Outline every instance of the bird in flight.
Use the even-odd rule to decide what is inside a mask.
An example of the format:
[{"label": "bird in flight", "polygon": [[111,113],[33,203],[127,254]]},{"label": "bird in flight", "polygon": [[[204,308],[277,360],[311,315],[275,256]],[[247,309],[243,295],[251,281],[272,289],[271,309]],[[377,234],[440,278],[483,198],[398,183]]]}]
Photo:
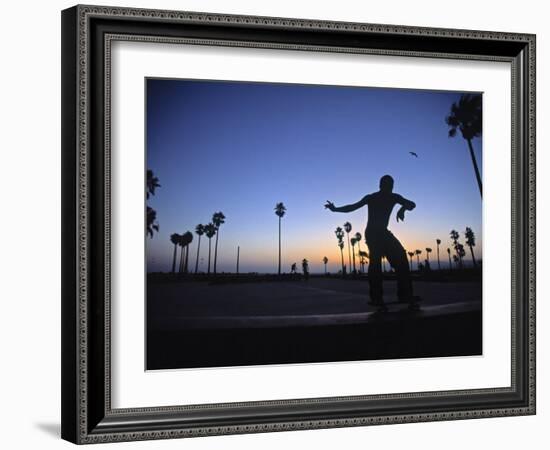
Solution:
[{"label": "bird in flight", "polygon": [[413,156],[417,158],[418,158],[418,157],[417,153],[410,151],[409,153]]}]

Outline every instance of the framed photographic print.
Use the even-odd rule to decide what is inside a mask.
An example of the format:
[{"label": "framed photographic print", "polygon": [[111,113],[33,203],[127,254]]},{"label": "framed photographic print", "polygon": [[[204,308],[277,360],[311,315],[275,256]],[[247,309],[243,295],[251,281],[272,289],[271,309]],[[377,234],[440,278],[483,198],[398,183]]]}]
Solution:
[{"label": "framed photographic print", "polygon": [[63,149],[62,437],[76,443],[87,443],[535,414],[535,35],[88,6],[76,6],[62,12]]}]

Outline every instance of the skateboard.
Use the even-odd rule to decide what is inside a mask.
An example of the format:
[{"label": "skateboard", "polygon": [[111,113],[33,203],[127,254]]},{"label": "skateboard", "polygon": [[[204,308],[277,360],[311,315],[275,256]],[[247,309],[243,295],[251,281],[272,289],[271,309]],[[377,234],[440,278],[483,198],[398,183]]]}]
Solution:
[{"label": "skateboard", "polygon": [[417,311],[421,309],[419,303],[422,299],[417,296],[413,296],[410,302],[398,301],[394,301],[382,303],[374,303],[369,301],[369,304],[377,307],[376,313],[384,313],[388,312],[388,305],[407,305],[407,309],[411,311]]}]

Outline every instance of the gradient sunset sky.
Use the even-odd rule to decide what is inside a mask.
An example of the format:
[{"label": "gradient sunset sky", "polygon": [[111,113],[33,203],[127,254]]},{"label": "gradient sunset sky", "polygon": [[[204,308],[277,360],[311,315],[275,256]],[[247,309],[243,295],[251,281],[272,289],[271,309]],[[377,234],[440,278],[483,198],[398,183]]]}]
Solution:
[{"label": "gradient sunset sky", "polygon": [[[415,202],[416,210],[406,213],[405,221],[397,223],[393,211],[389,228],[408,250],[421,249],[423,261],[426,247],[432,247],[431,266],[436,267],[436,238],[441,238],[441,266],[448,267],[447,247],[451,247],[450,229],[459,230],[463,244],[466,225],[476,233],[476,258],[482,258],[482,205],[466,141],[460,136],[449,138],[445,117],[461,92],[215,81],[148,79],[146,83],[146,144],[147,166],[159,179],[161,186],[147,203],[156,210],[160,231],[147,240],[147,271],[167,271],[171,269],[173,246],[169,239],[172,233],[194,232],[196,224],[210,222],[213,212],[222,211],[227,219],[219,232],[218,271],[235,271],[237,246],[240,246],[240,272],[276,272],[278,253],[278,219],[274,212],[276,202],[283,202],[288,210],[282,222],[283,271],[289,272],[291,263],[307,258],[313,273],[323,271],[322,257],[329,257],[328,270],[335,273],[340,267],[340,255],[334,230],[348,220],[363,236],[367,217],[367,207],[350,214],[332,213],[322,206],[329,199],[338,206],[358,201],[366,194],[377,190],[381,175],[390,174],[395,180],[394,191]],[[205,272],[208,259],[208,240],[203,235],[198,269]],[[190,250],[190,267],[194,268],[198,236],[194,235]],[[478,163],[482,171],[481,138],[473,141]],[[360,249],[367,250],[363,240]],[[347,265],[347,247],[344,254]]]}]

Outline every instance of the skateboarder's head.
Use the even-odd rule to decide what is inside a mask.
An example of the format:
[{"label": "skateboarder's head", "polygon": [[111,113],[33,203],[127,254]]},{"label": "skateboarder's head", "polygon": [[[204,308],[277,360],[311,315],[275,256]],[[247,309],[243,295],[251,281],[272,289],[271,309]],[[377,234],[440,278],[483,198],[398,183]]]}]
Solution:
[{"label": "skateboarder's head", "polygon": [[393,178],[389,175],[384,175],[380,180],[380,191],[385,192],[391,193],[393,190],[394,182]]}]

